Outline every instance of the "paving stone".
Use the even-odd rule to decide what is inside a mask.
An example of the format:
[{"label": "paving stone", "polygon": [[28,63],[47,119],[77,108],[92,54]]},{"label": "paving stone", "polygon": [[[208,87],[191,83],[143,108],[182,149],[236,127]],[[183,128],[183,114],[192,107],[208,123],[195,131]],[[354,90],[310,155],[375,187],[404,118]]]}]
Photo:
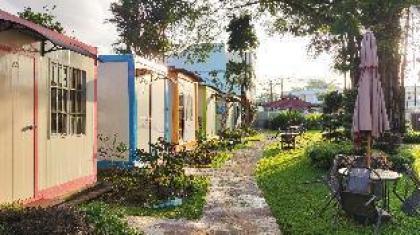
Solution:
[{"label": "paving stone", "polygon": [[209,191],[207,195],[202,218],[198,221],[176,220],[162,219],[147,217],[131,217],[127,218],[128,223],[133,227],[148,234],[159,235],[231,235],[281,235],[279,227],[259,189],[255,179],[253,175],[258,161],[262,155],[264,147],[269,141],[264,142],[255,144],[252,148],[239,150],[235,152],[233,158],[228,161],[225,166],[220,169],[201,169],[187,168],[186,171],[191,175],[205,175],[211,177]]}]

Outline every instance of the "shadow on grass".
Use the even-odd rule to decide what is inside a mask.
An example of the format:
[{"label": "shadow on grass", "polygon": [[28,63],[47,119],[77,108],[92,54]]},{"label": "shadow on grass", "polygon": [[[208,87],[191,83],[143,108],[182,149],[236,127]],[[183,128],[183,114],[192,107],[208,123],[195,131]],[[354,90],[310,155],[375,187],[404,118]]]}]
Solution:
[{"label": "shadow on grass", "polygon": [[106,203],[114,210],[122,211],[126,216],[151,216],[161,218],[174,219],[178,219],[182,218],[192,220],[198,219],[202,216],[203,210],[206,200],[205,201],[206,196],[210,183],[209,178],[198,178],[194,180],[194,192],[188,198],[184,199],[183,205],[178,206],[163,208],[155,208],[136,206],[127,204],[127,205],[120,203]]},{"label": "shadow on grass", "polygon": [[[327,173],[315,168],[311,165],[310,161],[303,156],[303,149],[299,151],[281,152],[281,150],[274,148],[268,148],[265,153],[265,158],[259,162],[256,173],[259,186],[262,190],[266,199],[284,234],[373,234],[373,226],[362,226],[355,223],[340,212],[338,214],[335,208],[329,209],[323,216],[319,216],[319,211],[325,204],[329,196],[329,192],[327,186],[323,183],[315,182]],[[394,216],[393,221],[382,226],[381,230],[383,234],[419,234],[420,228],[420,220],[415,218],[405,216],[400,209],[401,204],[396,197],[392,197],[391,202],[391,212]],[[403,191],[405,178],[397,190]]]}]

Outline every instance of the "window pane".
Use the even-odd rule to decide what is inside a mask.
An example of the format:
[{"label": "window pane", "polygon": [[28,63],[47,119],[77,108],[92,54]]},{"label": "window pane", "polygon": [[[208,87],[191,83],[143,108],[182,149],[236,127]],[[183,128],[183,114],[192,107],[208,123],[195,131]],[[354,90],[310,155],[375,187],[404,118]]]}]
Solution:
[{"label": "window pane", "polygon": [[57,90],[56,88],[52,88],[51,91],[51,110],[52,112],[56,112],[57,110]]},{"label": "window pane", "polygon": [[72,134],[76,134],[77,132],[77,117],[74,115],[72,115],[71,118],[71,132]]},{"label": "window pane", "polygon": [[68,95],[67,97],[68,91],[66,90],[61,91],[63,92],[63,98],[62,96],[63,100],[63,109],[62,111],[66,113],[68,112],[67,109],[68,111],[67,106],[68,108],[67,103],[67,99]]},{"label": "window pane", "polygon": [[58,86],[60,86],[61,88],[62,84],[62,75],[63,77],[62,72],[62,67],[60,64],[58,67]]},{"label": "window pane", "polygon": [[52,113],[51,118],[51,133],[57,133],[57,117],[56,113]]},{"label": "window pane", "polygon": [[63,104],[62,95],[62,91],[63,90],[59,89],[57,91],[57,103],[58,101],[57,110],[58,112],[62,112],[63,110]]},{"label": "window pane", "polygon": [[66,114],[62,114],[61,119],[61,127],[62,125],[61,133],[67,133],[67,116]]},{"label": "window pane", "polygon": [[60,114],[57,114],[57,120],[58,118],[57,123],[57,133],[62,133],[62,121],[61,123],[62,118],[62,114],[58,113]]},{"label": "window pane", "polygon": [[51,86],[57,86],[58,84],[58,76],[57,65],[54,63],[52,63],[51,66],[51,77],[50,82],[51,80]]},{"label": "window pane", "polygon": [[71,92],[70,90],[70,111],[71,113],[75,113],[76,111],[75,107],[76,97],[76,91],[72,90]]},{"label": "window pane", "polygon": [[[86,86],[86,73],[84,70],[82,73],[82,83],[81,100],[81,113],[85,114],[86,112],[86,89],[87,91]],[[84,115],[84,119],[86,116],[87,115]]]},{"label": "window pane", "polygon": [[77,94],[77,113],[80,114],[82,113],[82,104],[83,104],[82,100],[83,100],[82,96],[82,92],[80,91],[78,91]]},{"label": "window pane", "polygon": [[76,82],[78,70],[77,69],[73,69],[73,75],[71,84],[71,88],[74,89],[76,88]]},{"label": "window pane", "polygon": [[63,66],[63,70],[62,81],[62,85],[63,87],[67,87],[68,83],[68,68],[65,66]]}]

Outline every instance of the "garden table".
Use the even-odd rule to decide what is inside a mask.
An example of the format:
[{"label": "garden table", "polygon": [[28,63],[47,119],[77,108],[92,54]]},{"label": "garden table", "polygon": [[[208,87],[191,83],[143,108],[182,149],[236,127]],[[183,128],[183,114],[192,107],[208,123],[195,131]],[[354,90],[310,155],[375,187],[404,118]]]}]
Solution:
[{"label": "garden table", "polygon": [[396,192],[396,188],[398,181],[402,176],[400,173],[394,171],[388,170],[378,169],[374,169],[371,173],[370,177],[372,181],[380,182],[384,182],[382,184],[382,191],[385,196],[384,195],[383,202],[383,206],[385,210],[389,211],[390,209],[390,195],[389,184],[393,184],[393,193],[399,198]]}]

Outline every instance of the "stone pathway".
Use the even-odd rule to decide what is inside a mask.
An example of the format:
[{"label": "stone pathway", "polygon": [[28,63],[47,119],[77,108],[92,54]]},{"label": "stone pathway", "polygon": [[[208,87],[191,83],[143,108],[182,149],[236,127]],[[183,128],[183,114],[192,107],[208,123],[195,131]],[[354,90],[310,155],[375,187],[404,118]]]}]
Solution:
[{"label": "stone pathway", "polygon": [[201,175],[206,175],[211,177],[211,185],[207,197],[202,218],[197,221],[162,219],[158,219],[151,217],[128,217],[128,221],[131,226],[145,232],[145,234],[160,235],[199,235],[203,234],[216,235],[250,235],[259,234],[276,235],[281,233],[276,221],[263,197],[261,192],[258,188],[256,181],[253,175],[256,164],[262,155],[263,149],[267,142],[256,142],[252,148],[238,150],[230,161],[221,169],[189,169],[186,173]]}]

